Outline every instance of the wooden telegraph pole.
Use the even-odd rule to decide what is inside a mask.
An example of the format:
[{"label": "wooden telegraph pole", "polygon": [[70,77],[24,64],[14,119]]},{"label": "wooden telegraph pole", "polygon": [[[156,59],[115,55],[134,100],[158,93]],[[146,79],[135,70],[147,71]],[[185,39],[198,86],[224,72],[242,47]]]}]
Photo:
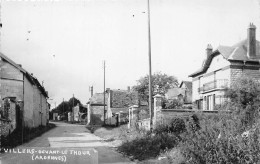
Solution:
[{"label": "wooden telegraph pole", "polygon": [[149,0],[147,0],[148,16],[148,49],[149,65],[149,104],[150,120],[150,130],[152,130],[153,126],[153,117],[152,102],[152,75],[151,60],[151,40],[150,25],[150,4]]},{"label": "wooden telegraph pole", "polygon": [[105,86],[105,67],[106,69],[105,63],[105,59],[103,63],[104,75],[104,126],[105,124],[105,118],[106,112],[105,105],[106,107],[105,98],[105,93],[106,95]]}]

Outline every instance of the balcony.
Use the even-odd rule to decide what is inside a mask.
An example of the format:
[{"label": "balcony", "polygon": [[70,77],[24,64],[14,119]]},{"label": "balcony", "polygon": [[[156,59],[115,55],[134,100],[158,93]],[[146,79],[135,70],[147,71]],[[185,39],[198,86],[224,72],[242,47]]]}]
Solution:
[{"label": "balcony", "polygon": [[212,90],[220,89],[224,89],[228,87],[228,80],[226,79],[220,79],[216,80],[203,84],[203,86],[199,88],[198,87],[198,92],[206,92]]}]

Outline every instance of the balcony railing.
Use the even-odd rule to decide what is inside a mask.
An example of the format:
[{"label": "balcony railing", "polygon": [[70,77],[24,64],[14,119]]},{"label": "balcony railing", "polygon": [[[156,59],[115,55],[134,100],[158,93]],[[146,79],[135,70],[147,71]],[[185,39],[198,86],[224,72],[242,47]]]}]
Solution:
[{"label": "balcony railing", "polygon": [[224,89],[228,87],[228,80],[226,79],[219,79],[217,80],[216,80],[203,84],[203,86],[199,88],[198,87],[198,92],[204,92],[215,89]]}]

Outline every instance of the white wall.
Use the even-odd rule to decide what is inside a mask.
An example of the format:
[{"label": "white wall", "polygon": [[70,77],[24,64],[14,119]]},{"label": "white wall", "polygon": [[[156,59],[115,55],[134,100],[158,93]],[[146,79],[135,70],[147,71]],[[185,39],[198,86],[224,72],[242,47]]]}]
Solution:
[{"label": "white wall", "polygon": [[225,59],[220,53],[219,55],[215,56],[212,60],[208,69],[206,73],[212,72],[227,66],[230,65],[230,62]]},{"label": "white wall", "polygon": [[[201,97],[203,97],[203,109],[206,109],[207,105],[204,99],[205,96],[210,96],[209,101],[210,105],[210,109],[213,109],[213,105],[212,107],[213,101],[213,96],[211,95],[215,94],[215,96],[217,96],[221,93],[219,93],[216,91],[203,94],[199,94],[198,92],[198,88],[204,86],[202,85],[209,82],[213,82],[215,80],[222,79],[226,79],[230,80],[231,74],[231,70],[230,68],[222,70],[222,68],[226,67],[230,65],[230,62],[225,59],[221,54],[219,54],[213,58],[208,69],[204,75],[204,76],[201,77],[199,82],[199,79],[195,80],[193,80],[193,96],[192,101],[198,100]],[[221,102],[219,100],[219,99],[216,99],[215,103]],[[214,74],[209,74],[212,73]],[[222,93],[220,94],[222,95]]]},{"label": "white wall", "polygon": [[34,95],[33,91],[34,93],[33,85],[29,82],[27,78],[25,76],[24,81],[24,116],[25,126],[32,127],[36,126],[35,125],[34,116],[34,112],[33,99]]}]

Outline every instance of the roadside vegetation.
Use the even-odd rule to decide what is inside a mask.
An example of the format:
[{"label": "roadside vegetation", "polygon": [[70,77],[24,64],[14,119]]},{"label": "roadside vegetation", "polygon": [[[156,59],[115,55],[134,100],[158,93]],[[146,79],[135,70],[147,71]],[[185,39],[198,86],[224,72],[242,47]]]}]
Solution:
[{"label": "roadside vegetation", "polygon": [[3,149],[10,148],[8,149],[13,148],[29,141],[37,137],[42,135],[44,133],[55,127],[55,125],[50,123],[46,126],[40,126],[36,128],[29,128],[27,127],[23,128],[23,130],[20,128],[15,129],[11,134],[4,137],[5,136],[1,136],[1,147],[0,151],[2,154],[3,150]]},{"label": "roadside vegetation", "polygon": [[152,133],[137,129],[122,133],[125,134],[124,142],[118,147],[118,151],[134,159],[143,160],[165,156],[167,160],[167,163],[182,164],[254,164],[260,162],[260,145],[259,141],[260,129],[259,130],[260,122],[259,116],[260,102],[260,83],[247,77],[240,77],[225,94],[228,100],[224,105],[218,107],[219,113],[210,115],[205,114],[198,112],[191,116],[185,117],[174,118],[166,124],[162,124],[157,126]]}]

